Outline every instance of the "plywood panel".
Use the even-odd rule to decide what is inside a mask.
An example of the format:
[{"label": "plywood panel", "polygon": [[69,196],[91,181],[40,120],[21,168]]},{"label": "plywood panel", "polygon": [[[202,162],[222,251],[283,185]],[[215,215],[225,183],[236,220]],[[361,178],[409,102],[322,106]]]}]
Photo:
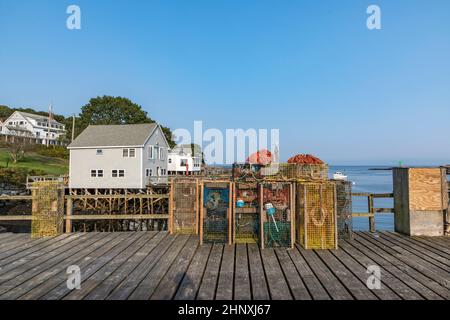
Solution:
[{"label": "plywood panel", "polygon": [[409,188],[410,210],[417,211],[434,211],[443,210],[442,174],[441,168],[409,168]]}]

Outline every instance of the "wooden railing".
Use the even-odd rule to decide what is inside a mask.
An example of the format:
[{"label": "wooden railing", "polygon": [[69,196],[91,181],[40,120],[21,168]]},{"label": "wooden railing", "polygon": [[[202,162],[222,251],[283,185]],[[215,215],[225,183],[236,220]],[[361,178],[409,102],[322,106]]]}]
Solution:
[{"label": "wooden railing", "polygon": [[369,229],[372,233],[376,232],[375,219],[375,214],[394,213],[394,208],[379,208],[374,206],[374,199],[387,198],[392,198],[395,196],[391,193],[380,194],[366,193],[352,193],[352,197],[367,197],[368,208],[368,212],[360,213],[362,212],[354,212],[352,217],[368,217],[369,221]]},{"label": "wooden railing", "polygon": [[[132,200],[140,202],[142,205],[142,200],[150,200],[157,201],[165,199],[169,199],[169,194],[122,194],[114,195],[94,194],[90,195],[84,194],[82,195],[66,195],[64,199],[65,203],[65,209],[66,213],[64,216],[66,230],[72,230],[72,221],[114,220],[168,220],[169,216],[168,212],[155,214],[149,213],[139,213],[139,211],[126,214],[111,214],[107,213],[101,214],[73,214],[73,201],[79,201],[87,203],[89,201],[119,201],[124,202]],[[31,213],[32,212],[22,215],[0,215],[0,222],[11,221],[31,221],[35,219]],[[30,195],[22,195],[18,196],[0,196],[0,202],[4,202],[9,201],[13,202],[24,201],[32,201],[33,197]]]}]

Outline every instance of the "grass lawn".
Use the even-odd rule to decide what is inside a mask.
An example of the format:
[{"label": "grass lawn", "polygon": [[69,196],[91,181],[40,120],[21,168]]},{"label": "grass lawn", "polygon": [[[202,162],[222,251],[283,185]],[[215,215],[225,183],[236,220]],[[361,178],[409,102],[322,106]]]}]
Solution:
[{"label": "grass lawn", "polygon": [[[16,168],[16,167],[32,169],[41,170],[45,171],[49,175],[57,175],[68,174],[68,160],[61,159],[44,156],[31,152],[25,154],[25,157],[19,162],[15,164],[10,160],[8,166],[11,168]],[[0,166],[6,168],[7,162],[10,157],[8,153],[5,149],[0,149]]]}]

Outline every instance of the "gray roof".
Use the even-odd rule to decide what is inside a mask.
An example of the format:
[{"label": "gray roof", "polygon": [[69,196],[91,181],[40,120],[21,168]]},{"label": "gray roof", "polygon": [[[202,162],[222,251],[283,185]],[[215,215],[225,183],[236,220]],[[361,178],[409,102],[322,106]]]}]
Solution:
[{"label": "gray roof", "polygon": [[158,125],[155,123],[148,123],[144,124],[120,125],[92,125],[85,129],[68,147],[69,148],[109,147],[138,146],[143,146],[152,133]]}]

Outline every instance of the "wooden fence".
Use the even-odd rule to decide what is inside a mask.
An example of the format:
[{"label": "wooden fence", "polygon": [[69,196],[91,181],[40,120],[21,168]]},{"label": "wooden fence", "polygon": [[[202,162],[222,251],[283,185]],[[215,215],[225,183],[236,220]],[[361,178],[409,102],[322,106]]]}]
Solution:
[{"label": "wooden fence", "polygon": [[353,217],[368,217],[369,221],[369,229],[372,233],[376,232],[375,219],[375,215],[378,214],[394,213],[394,208],[379,208],[374,206],[374,199],[388,198],[392,198],[394,197],[393,193],[378,194],[368,193],[352,193],[352,197],[366,197],[368,206],[368,212],[353,212]]}]

